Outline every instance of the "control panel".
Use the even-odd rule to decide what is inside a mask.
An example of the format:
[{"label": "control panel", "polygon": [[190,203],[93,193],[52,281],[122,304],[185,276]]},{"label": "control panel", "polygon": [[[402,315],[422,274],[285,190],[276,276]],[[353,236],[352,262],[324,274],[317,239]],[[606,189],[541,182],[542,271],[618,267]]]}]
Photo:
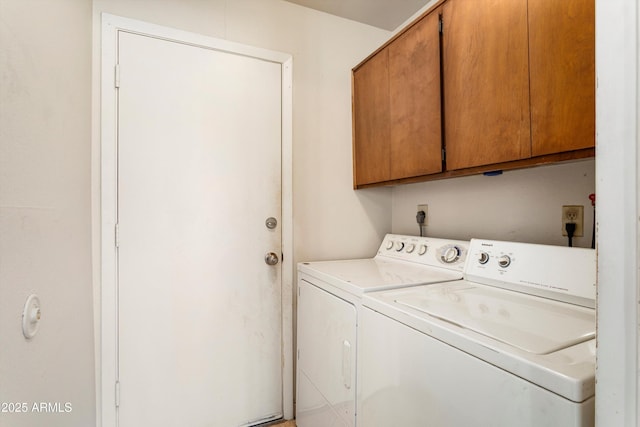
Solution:
[{"label": "control panel", "polygon": [[469,242],[465,241],[402,235],[388,234],[383,241],[376,256],[414,262],[425,265],[443,267],[463,271],[469,248]]},{"label": "control panel", "polygon": [[508,242],[472,239],[469,248],[469,260],[464,271],[466,280],[486,284],[590,307],[595,307],[596,283],[596,257],[593,249]]}]

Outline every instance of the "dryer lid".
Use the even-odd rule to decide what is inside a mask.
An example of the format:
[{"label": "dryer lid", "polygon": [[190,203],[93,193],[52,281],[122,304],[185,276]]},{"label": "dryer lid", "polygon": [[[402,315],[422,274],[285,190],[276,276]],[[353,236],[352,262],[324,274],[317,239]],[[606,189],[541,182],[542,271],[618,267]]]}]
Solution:
[{"label": "dryer lid", "polygon": [[314,276],[355,295],[360,295],[364,293],[401,287],[435,283],[462,279],[462,273],[458,271],[394,260],[375,258],[369,259],[334,261],[324,261],[299,264],[299,271]]},{"label": "dryer lid", "polygon": [[397,298],[395,302],[464,328],[534,354],[547,354],[595,338],[595,310],[588,308],[492,287],[473,284],[466,281],[460,281],[446,284],[434,285],[403,294]]}]

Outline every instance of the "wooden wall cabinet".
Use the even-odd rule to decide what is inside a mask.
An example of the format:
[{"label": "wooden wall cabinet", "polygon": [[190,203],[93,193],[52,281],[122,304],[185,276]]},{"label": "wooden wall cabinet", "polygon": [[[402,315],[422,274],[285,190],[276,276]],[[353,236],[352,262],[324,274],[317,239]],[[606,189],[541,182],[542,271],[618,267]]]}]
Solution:
[{"label": "wooden wall cabinet", "polygon": [[389,103],[390,96],[389,91],[388,49],[385,48],[353,72],[352,88],[353,92],[353,130],[354,182],[356,186],[387,181],[391,179],[390,170],[390,149],[389,140],[390,136]]},{"label": "wooden wall cabinet", "polygon": [[359,186],[374,183],[433,174],[442,171],[441,100],[439,32],[438,13],[432,13],[418,21],[367,61],[353,71],[354,186]]},{"label": "wooden wall cabinet", "polygon": [[391,179],[398,179],[437,173],[442,171],[441,79],[440,74],[439,17],[437,11],[426,16],[389,45],[389,80],[391,133],[390,137],[391,153]]},{"label": "wooden wall cabinet", "polygon": [[[443,0],[357,67],[353,71],[354,145],[354,187],[359,188],[373,185],[420,181],[472,174],[498,169],[509,169],[595,156],[595,13],[593,0],[567,0],[559,3],[546,0]],[[444,28],[441,36],[438,30],[441,15]],[[367,98],[375,98],[378,106],[372,106]],[[369,72],[382,74],[375,77],[368,76]]]},{"label": "wooden wall cabinet", "polygon": [[544,0],[528,0],[530,73],[531,91],[532,157],[548,154],[595,147],[595,0],[564,0],[559,2]]},{"label": "wooden wall cabinet", "polygon": [[443,5],[443,85],[444,101],[446,166],[449,171],[531,157],[529,99],[527,12],[527,0],[450,0]]}]

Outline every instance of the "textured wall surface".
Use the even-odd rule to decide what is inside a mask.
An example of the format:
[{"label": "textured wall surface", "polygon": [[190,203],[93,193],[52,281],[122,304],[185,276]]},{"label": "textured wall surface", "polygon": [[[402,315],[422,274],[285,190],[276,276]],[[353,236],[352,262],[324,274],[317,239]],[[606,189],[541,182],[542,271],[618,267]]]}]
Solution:
[{"label": "textured wall surface", "polygon": [[[0,402],[27,403],[27,413],[0,413],[0,426],[13,427],[61,426],[84,427],[94,425],[95,415],[93,323],[91,273],[91,200],[90,196],[91,100],[91,2],[84,0],[0,0],[0,342]],[[38,334],[29,341],[22,336],[21,326],[22,307],[31,293],[39,294],[42,316]]]}]

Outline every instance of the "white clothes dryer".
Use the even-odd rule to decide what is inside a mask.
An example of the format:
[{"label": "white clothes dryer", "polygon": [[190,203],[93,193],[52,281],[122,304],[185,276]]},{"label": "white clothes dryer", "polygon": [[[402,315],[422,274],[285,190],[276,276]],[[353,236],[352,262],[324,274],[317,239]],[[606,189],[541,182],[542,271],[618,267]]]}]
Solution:
[{"label": "white clothes dryer", "polygon": [[369,294],[363,298],[359,365],[361,374],[358,408],[359,421],[365,427],[424,426],[453,427],[479,426],[506,427],[590,427],[594,425],[596,260],[595,250],[472,239],[463,280]]},{"label": "white clothes dryer", "polygon": [[367,259],[299,263],[298,268],[297,352],[296,423],[298,427],[352,427],[356,425],[356,398],[358,387],[357,359],[361,302],[362,296],[370,292],[450,281],[461,280],[469,243],[462,241],[388,234],[384,239],[375,257]]}]

